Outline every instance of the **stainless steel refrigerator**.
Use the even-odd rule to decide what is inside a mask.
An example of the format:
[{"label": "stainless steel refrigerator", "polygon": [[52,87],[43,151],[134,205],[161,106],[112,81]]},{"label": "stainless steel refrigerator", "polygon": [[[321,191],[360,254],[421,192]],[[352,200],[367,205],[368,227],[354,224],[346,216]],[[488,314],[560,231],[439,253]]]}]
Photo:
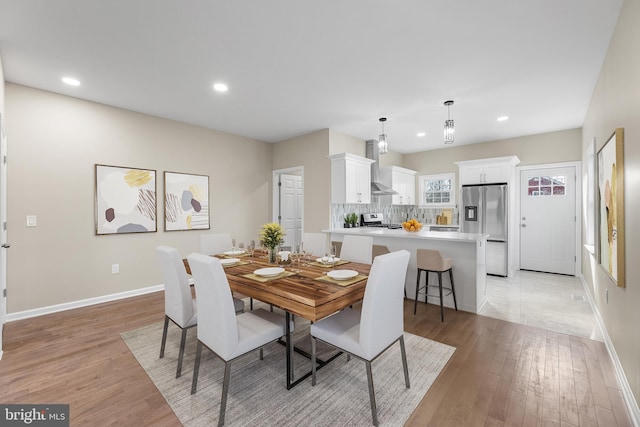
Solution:
[{"label": "stainless steel refrigerator", "polygon": [[489,234],[486,249],[486,273],[506,277],[508,272],[508,193],[506,184],[491,184],[489,185],[466,185],[462,187],[461,232]]}]

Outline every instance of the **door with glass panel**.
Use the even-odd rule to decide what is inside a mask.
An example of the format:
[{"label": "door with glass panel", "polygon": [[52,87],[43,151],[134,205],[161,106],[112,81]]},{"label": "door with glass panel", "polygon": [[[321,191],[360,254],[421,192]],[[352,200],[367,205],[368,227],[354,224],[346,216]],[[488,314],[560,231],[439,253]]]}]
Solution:
[{"label": "door with glass panel", "polygon": [[556,168],[548,168],[521,170],[520,175],[520,269],[574,275],[576,274],[576,223],[577,219],[576,208],[576,166]]}]

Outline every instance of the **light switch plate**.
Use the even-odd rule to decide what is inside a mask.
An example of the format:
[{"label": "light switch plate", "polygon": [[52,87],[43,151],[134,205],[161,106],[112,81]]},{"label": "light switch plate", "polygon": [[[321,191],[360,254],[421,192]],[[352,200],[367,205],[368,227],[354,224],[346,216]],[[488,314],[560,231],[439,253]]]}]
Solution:
[{"label": "light switch plate", "polygon": [[36,215],[27,215],[26,218],[26,226],[29,227],[33,227],[37,226],[37,219]]}]

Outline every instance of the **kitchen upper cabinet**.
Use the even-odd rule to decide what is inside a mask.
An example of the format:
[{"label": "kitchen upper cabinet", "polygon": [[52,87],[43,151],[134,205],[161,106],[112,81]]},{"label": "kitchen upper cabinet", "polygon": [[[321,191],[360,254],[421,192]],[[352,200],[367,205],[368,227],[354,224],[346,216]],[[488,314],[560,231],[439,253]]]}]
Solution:
[{"label": "kitchen upper cabinet", "polygon": [[331,202],[338,204],[353,204],[358,203],[367,204],[371,202],[371,164],[375,161],[349,153],[342,153],[329,156],[331,163]]},{"label": "kitchen upper cabinet", "polygon": [[385,202],[397,205],[416,205],[416,176],[417,172],[412,170],[396,166],[388,166],[386,167],[380,168],[380,179],[382,183],[388,186],[398,193],[397,195],[383,196],[385,198]]},{"label": "kitchen upper cabinet", "polygon": [[520,161],[517,156],[509,156],[504,157],[455,162],[459,167],[459,177],[460,185],[486,184],[493,183],[508,183],[512,182],[512,176],[514,173],[514,168]]}]

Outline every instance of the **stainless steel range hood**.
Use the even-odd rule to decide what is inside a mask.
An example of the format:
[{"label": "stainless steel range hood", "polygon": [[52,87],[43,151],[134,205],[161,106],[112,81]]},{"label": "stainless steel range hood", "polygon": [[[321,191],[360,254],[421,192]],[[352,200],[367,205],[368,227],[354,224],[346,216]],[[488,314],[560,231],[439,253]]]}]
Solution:
[{"label": "stainless steel range hood", "polygon": [[379,163],[378,140],[366,140],[366,158],[370,159],[375,161],[371,165],[371,191],[373,195],[397,195],[397,192],[380,182],[379,175]]}]

